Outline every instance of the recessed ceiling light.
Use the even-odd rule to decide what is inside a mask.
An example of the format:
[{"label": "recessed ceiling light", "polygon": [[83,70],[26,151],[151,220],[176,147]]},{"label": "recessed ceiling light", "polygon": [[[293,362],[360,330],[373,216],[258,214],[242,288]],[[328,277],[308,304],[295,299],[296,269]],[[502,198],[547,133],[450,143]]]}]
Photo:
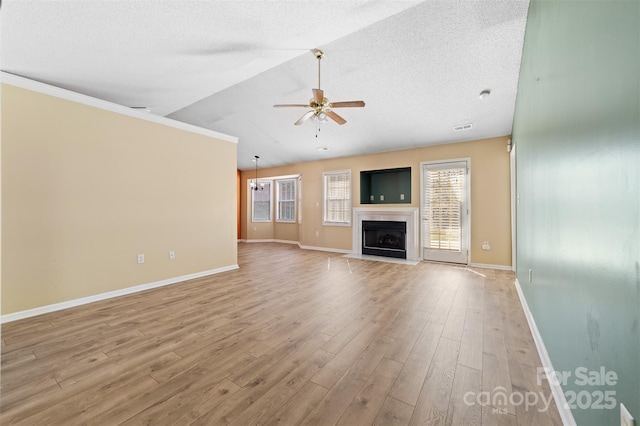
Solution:
[{"label": "recessed ceiling light", "polygon": [[489,96],[491,92],[489,89],[486,89],[481,92],[480,91],[479,98],[482,99],[483,99]]},{"label": "recessed ceiling light", "polygon": [[328,147],[324,146],[322,147],[317,147],[317,150],[320,151],[328,151],[329,149]]}]

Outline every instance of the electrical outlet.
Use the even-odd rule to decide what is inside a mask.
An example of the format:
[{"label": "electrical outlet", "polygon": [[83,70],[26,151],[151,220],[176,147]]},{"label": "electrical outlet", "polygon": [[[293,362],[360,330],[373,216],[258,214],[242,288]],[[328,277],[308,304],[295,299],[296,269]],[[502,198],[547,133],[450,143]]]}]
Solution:
[{"label": "electrical outlet", "polygon": [[380,195],[380,201],[384,201],[384,195]]},{"label": "electrical outlet", "polygon": [[404,194],[400,194],[400,200],[404,200],[405,199],[405,195]]},{"label": "electrical outlet", "polygon": [[370,195],[370,201],[374,201],[374,195]]},{"label": "electrical outlet", "polygon": [[169,250],[169,259],[171,260],[175,259],[175,251],[171,250],[170,252]]},{"label": "electrical outlet", "polygon": [[315,231],[315,236],[318,237],[319,237],[319,231]]},{"label": "electrical outlet", "polygon": [[484,241],[482,245],[482,249],[485,250],[490,250],[490,245],[488,241]]},{"label": "electrical outlet", "polygon": [[137,257],[137,263],[139,264],[143,264],[144,262],[144,254],[138,254]]},{"label": "electrical outlet", "polygon": [[636,423],[634,419],[626,408],[623,403],[620,403],[620,404],[621,426],[635,426]]}]

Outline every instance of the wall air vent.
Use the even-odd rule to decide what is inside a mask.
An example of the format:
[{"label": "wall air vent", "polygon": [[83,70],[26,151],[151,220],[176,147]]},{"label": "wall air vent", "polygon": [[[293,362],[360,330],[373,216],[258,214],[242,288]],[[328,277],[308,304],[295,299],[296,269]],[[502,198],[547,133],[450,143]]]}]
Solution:
[{"label": "wall air vent", "polygon": [[456,126],[453,127],[453,131],[456,132],[464,131],[472,129],[473,126],[472,123],[468,123],[464,124]]}]

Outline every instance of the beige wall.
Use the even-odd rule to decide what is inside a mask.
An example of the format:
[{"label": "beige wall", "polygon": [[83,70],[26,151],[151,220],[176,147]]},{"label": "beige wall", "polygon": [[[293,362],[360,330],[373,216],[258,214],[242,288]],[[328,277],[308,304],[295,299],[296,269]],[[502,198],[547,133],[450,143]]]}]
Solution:
[{"label": "beige wall", "polygon": [[[509,155],[506,148],[509,136],[495,138],[433,146],[361,156],[349,157],[295,164],[286,166],[259,170],[259,177],[301,174],[303,183],[303,220],[298,230],[298,240],[302,245],[345,250],[352,250],[352,227],[322,226],[322,173],[326,171],[350,169],[352,174],[353,206],[359,207],[360,184],[359,179],[360,171],[412,166],[412,207],[420,207],[420,162],[464,158],[471,158],[471,263],[511,266],[510,184]],[[241,234],[243,239],[280,239],[275,235],[273,224],[252,223],[246,192],[247,182],[255,175],[254,171],[242,172]],[[491,250],[485,251],[481,249],[482,241],[490,241]],[[407,206],[405,203],[385,206]]]},{"label": "beige wall", "polygon": [[[237,261],[236,206],[236,143],[117,113],[25,89],[2,84],[2,314],[8,314],[134,286],[235,265]],[[145,264],[137,264],[137,253],[145,254]],[[176,258],[169,261],[168,250],[175,250]]]}]

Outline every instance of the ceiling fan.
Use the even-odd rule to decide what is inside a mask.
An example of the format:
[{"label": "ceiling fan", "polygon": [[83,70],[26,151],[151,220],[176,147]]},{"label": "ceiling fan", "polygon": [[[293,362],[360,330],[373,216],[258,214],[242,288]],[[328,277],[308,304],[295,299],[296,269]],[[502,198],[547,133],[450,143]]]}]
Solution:
[{"label": "ceiling fan", "polygon": [[325,53],[321,50],[315,49],[313,52],[318,61],[318,88],[312,89],[313,96],[310,100],[308,104],[278,104],[273,107],[299,107],[312,108],[293,124],[298,125],[313,117],[316,118],[319,122],[323,122],[327,121],[327,117],[331,119],[340,125],[346,124],[346,120],[332,110],[335,108],[356,107],[365,107],[365,102],[361,100],[355,101],[330,102],[324,96],[324,92],[320,88],[320,62]]}]

